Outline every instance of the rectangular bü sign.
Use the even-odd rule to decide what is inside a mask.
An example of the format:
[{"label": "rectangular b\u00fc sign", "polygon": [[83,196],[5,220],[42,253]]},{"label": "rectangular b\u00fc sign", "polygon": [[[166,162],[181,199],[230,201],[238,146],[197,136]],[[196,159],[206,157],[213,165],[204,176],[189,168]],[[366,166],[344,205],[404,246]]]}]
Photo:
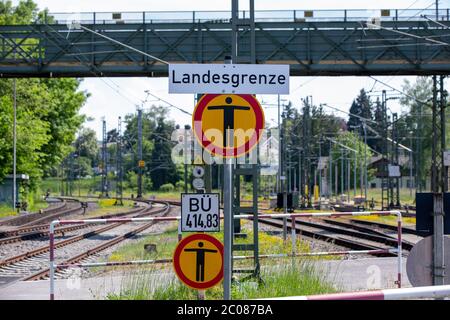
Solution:
[{"label": "rectangular b\u00fc sign", "polygon": [[289,65],[261,65],[239,64],[171,64],[169,67],[169,93],[192,94],[200,93],[205,94],[289,94]]}]

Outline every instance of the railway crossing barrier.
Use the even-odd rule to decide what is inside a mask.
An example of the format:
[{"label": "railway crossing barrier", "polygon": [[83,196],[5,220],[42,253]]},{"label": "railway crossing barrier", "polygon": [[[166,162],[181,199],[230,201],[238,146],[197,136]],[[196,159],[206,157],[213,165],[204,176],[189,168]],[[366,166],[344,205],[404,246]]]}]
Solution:
[{"label": "railway crossing barrier", "polygon": [[262,300],[393,300],[416,299],[433,299],[450,298],[450,285],[443,285],[441,286],[429,286],[409,288],[389,289],[370,291],[351,292],[343,293],[318,295],[304,296],[297,296],[273,298]]},{"label": "railway crossing barrier", "polygon": [[[305,256],[341,255],[354,254],[397,253],[397,257],[398,275],[396,283],[401,289],[402,273],[402,215],[400,211],[373,211],[369,212],[332,212],[310,213],[272,214],[259,214],[257,218],[291,218],[292,222],[292,254],[281,254],[261,255],[260,258],[273,258]],[[338,217],[353,216],[388,216],[393,215],[397,217],[397,248],[393,249],[365,250],[339,251],[308,253],[296,253],[295,251],[297,238],[295,228],[295,218],[302,218]],[[65,269],[75,267],[123,266],[130,265],[139,265],[159,263],[170,263],[172,259],[147,260],[116,262],[85,263],[63,264],[55,264],[55,227],[59,225],[105,224],[118,223],[138,223],[172,221],[181,221],[181,216],[172,216],[170,217],[125,218],[98,219],[80,220],[55,220],[50,223],[49,234],[49,266],[50,288],[50,300],[54,300],[55,296],[55,271],[58,269]],[[234,217],[234,219],[254,219],[254,214],[242,214]],[[245,259],[254,259],[250,256],[237,256],[232,258],[238,260]],[[179,222],[178,235],[178,241],[182,238],[180,224]],[[220,218],[223,219],[223,214]]]}]

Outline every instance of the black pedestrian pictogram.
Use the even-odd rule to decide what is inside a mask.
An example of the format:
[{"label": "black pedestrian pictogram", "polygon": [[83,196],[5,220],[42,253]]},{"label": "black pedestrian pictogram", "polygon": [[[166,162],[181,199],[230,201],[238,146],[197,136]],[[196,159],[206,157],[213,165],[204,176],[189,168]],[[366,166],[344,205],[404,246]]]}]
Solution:
[{"label": "black pedestrian pictogram", "polygon": [[212,106],[208,107],[208,110],[223,110],[224,112],[224,128],[223,143],[223,147],[230,147],[227,143],[228,139],[227,140],[227,136],[230,132],[228,131],[234,130],[234,120],[235,110],[243,110],[247,111],[251,109],[250,107],[246,106],[238,106],[230,105],[233,103],[233,99],[231,97],[227,97],[225,101],[226,101],[227,105]]},{"label": "black pedestrian pictogram", "polygon": [[208,249],[203,249],[204,243],[199,241],[198,246],[200,248],[196,248],[184,249],[185,252],[196,252],[196,281],[199,282],[204,282],[205,262],[205,253],[214,253],[218,252],[218,250]]}]

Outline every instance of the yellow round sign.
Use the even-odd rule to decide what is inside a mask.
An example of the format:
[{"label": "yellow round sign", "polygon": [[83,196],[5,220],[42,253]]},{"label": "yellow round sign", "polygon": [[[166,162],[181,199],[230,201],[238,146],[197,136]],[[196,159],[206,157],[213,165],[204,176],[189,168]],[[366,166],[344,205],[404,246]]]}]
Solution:
[{"label": "yellow round sign", "polygon": [[257,145],[262,135],[265,124],[264,113],[262,107],[254,96],[249,94],[238,95],[216,94],[207,94],[202,97],[195,108],[193,116],[193,127],[195,135],[202,147],[212,154],[224,157],[238,157],[247,153]]},{"label": "yellow round sign", "polygon": [[173,263],[175,271],[179,279],[188,286],[195,289],[202,290],[215,286],[222,281],[223,275],[223,244],[215,238],[206,234],[193,234],[181,240],[178,244],[174,252]]}]

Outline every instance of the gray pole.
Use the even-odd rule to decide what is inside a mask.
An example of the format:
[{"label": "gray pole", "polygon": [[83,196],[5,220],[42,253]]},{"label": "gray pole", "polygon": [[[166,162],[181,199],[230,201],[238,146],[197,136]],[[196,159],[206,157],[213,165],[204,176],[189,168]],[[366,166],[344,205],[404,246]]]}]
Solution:
[{"label": "gray pole", "polygon": [[187,132],[190,128],[190,126],[189,125],[185,125],[184,130],[184,172],[184,192],[187,193],[188,193],[188,184],[187,159],[188,146],[187,137]]},{"label": "gray pole", "polygon": [[364,179],[365,197],[365,201],[367,201],[367,195],[368,181],[367,162],[367,135],[366,124],[367,123],[363,122],[364,134],[365,143],[364,152],[364,163],[365,175]]},{"label": "gray pole", "polygon": [[142,177],[143,171],[141,165],[141,161],[143,160],[142,135],[142,110],[140,107],[138,110],[138,156],[139,160],[138,167],[138,191],[137,198],[142,198]]},{"label": "gray pole", "polygon": [[433,194],[433,244],[433,285],[443,285],[445,278],[445,270],[444,231],[444,214],[443,199],[445,188],[442,177],[444,166],[442,156],[445,146],[445,117],[443,101],[443,90],[441,82],[441,100],[438,107],[437,94],[438,94],[437,83],[437,76],[433,76],[433,108],[432,127],[433,131],[432,156],[432,169],[431,186]]},{"label": "gray pole", "polygon": [[328,192],[329,199],[331,199],[332,193],[332,143],[330,140],[329,163],[329,183],[330,181]]},{"label": "gray pole", "polygon": [[412,136],[413,132],[411,132],[410,137],[410,150],[411,148],[410,155],[410,178],[409,176],[410,184],[409,183],[410,190],[410,197],[412,197],[412,191],[413,185],[412,181],[413,169],[413,145]]},{"label": "gray pole", "polygon": [[[233,222],[233,164],[233,160],[230,158],[226,158],[224,166],[224,246],[224,278],[223,282],[224,294],[224,300],[231,300],[231,289],[232,267],[232,252]],[[232,56],[225,57],[225,64],[232,64],[237,58],[237,31],[235,25],[238,18],[238,0],[232,0],[232,19],[233,23],[232,38]],[[230,147],[234,144],[234,139],[227,138],[227,141]],[[224,134],[230,134],[226,128],[224,128]]]},{"label": "gray pole", "polygon": [[13,119],[14,117],[13,124],[13,208],[17,207],[16,206],[17,198],[16,174],[17,152],[16,146],[17,144],[17,93],[16,78],[14,78],[13,83],[13,114],[14,112]]},{"label": "gray pole", "polygon": [[[319,179],[319,209],[321,208],[321,204],[322,188],[322,169],[318,167]],[[318,163],[320,162],[322,155],[321,151],[321,147],[322,139],[320,139],[319,142],[319,158]]]},{"label": "gray pole", "polygon": [[282,157],[281,140],[281,120],[280,101],[280,95],[278,95],[278,150],[278,174],[277,187],[277,191],[278,193],[282,192],[281,187],[282,166],[281,168],[282,161]]},{"label": "gray pole", "polygon": [[335,167],[335,199],[338,195],[338,160],[336,160]]},{"label": "gray pole", "polygon": [[344,149],[341,148],[341,191],[341,196],[344,192],[344,161],[345,163],[344,154]]},{"label": "gray pole", "polygon": [[361,198],[363,194],[363,189],[364,173],[364,168],[362,155],[361,154],[359,159],[360,165],[360,194]]},{"label": "gray pole", "polygon": [[[354,189],[354,197],[356,197],[357,189],[357,176],[356,178],[357,172],[357,153],[355,150],[354,163],[354,179],[353,183]],[[357,150],[357,148],[354,149]]]},{"label": "gray pole", "polygon": [[350,156],[349,154],[347,161],[347,199],[349,203],[350,201],[350,190],[351,172],[351,165]]},{"label": "gray pole", "polygon": [[[284,178],[281,182],[282,189],[283,195],[283,205],[284,213],[287,214],[287,182],[286,177],[287,173],[286,166],[286,154],[287,150],[286,141],[286,127],[285,122],[283,122],[282,129],[282,151],[283,155],[282,160],[282,166]],[[286,241],[287,239],[287,218],[283,218],[283,240]],[[284,121],[286,121],[286,117],[284,117]]]}]

